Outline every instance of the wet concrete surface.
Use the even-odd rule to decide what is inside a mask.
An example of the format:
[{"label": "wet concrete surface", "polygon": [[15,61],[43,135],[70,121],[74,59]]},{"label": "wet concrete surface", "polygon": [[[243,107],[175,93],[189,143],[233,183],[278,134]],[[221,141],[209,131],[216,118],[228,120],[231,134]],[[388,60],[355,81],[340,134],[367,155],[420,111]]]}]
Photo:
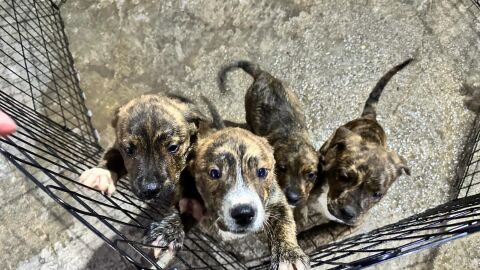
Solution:
[{"label": "wet concrete surface", "polygon": [[[454,168],[466,133],[475,115],[466,109],[460,89],[463,83],[480,84],[479,70],[480,64],[480,12],[469,8],[470,1],[308,1],[297,0],[265,1],[236,0],[222,1],[117,1],[69,0],[61,9],[81,86],[87,97],[87,106],[93,113],[93,124],[99,130],[102,145],[107,146],[113,141],[113,131],[109,124],[113,110],[119,105],[140,94],[154,92],[177,91],[196,98],[202,94],[212,99],[226,119],[240,121],[244,119],[243,96],[252,79],[240,72],[233,72],[227,81],[231,92],[221,96],[216,85],[216,74],[221,65],[236,59],[248,59],[256,62],[292,87],[304,105],[314,143],[317,149],[338,126],[358,116],[369,91],[385,71],[408,57],[414,56],[417,61],[394,77],[385,90],[378,106],[379,120],[389,137],[388,146],[407,158],[413,176],[399,178],[381,203],[374,207],[365,223],[357,231],[364,232],[406,217],[447,201],[453,185]],[[18,176],[14,186],[25,186],[19,193],[30,207],[19,208],[18,203],[11,201],[12,194],[2,193],[2,200],[10,202],[2,210],[2,241],[17,246],[2,245],[3,251],[8,250],[9,263],[7,268],[35,269],[112,269],[117,258],[102,247],[101,241],[69,218],[57,223],[54,218],[35,219],[49,200],[27,196],[27,188],[33,188]],[[464,245],[464,249],[471,248],[477,242],[468,240],[443,247],[437,260],[428,252],[390,262],[388,268],[449,269],[453,264],[467,267],[479,257],[478,248],[455,257],[456,245]],[[28,231],[36,226],[41,226],[49,237],[22,240],[15,240],[12,231]],[[85,244],[78,244],[78,239],[70,235],[81,235]],[[466,258],[462,263],[455,262],[459,258]],[[21,208],[22,216],[14,213]],[[24,245],[32,239],[35,244]]]}]

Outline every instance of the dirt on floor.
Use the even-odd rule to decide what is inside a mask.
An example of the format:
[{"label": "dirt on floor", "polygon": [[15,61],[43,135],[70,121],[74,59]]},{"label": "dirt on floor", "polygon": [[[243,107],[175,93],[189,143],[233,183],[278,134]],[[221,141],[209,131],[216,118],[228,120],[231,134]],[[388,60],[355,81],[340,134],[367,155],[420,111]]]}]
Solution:
[{"label": "dirt on floor", "polygon": [[[462,84],[480,85],[480,10],[475,9],[469,0],[424,1],[375,1],[231,0],[224,1],[150,0],[68,0],[61,9],[76,68],[79,72],[81,88],[86,92],[87,106],[93,113],[93,123],[100,133],[102,146],[107,146],[113,141],[113,130],[109,125],[113,110],[124,102],[143,93],[177,91],[195,98],[204,95],[212,99],[224,118],[235,121],[244,121],[243,96],[252,79],[240,72],[232,73],[227,82],[231,91],[225,95],[220,94],[216,85],[216,75],[221,65],[236,59],[247,59],[258,63],[266,70],[289,84],[300,98],[305,110],[314,144],[318,148],[338,126],[358,116],[370,90],[385,71],[409,57],[415,57],[415,62],[395,76],[385,89],[378,106],[379,121],[388,135],[388,146],[407,159],[412,172],[412,176],[402,176],[392,187],[384,199],[372,209],[369,216],[357,232],[364,232],[391,223],[447,201],[452,190],[456,163],[474,115],[463,103]],[[75,222],[46,198],[30,195],[33,186],[20,176],[10,177],[13,170],[1,159],[0,164],[8,168],[1,171],[16,183],[1,181],[0,190],[14,185],[20,191],[0,193],[1,200],[7,202],[0,212],[1,257],[8,256],[7,269],[114,269],[121,262],[92,233]],[[377,266],[382,269],[418,268],[423,269],[467,269],[478,263],[480,256],[477,242],[468,238],[444,246],[434,252],[430,250]],[[44,207],[60,210],[61,222],[52,212],[45,213]]]}]

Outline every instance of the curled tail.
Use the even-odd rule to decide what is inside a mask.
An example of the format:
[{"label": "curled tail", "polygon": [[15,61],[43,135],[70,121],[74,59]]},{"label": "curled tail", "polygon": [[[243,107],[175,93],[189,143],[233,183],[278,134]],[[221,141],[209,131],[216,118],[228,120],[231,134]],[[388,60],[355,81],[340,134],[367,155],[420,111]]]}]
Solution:
[{"label": "curled tail", "polygon": [[380,79],[372,90],[365,104],[364,109],[362,113],[362,117],[368,116],[376,118],[376,106],[383,91],[385,87],[390,80],[397,72],[401,70],[411,62],[414,60],[411,58],[396,66],[391,69],[385,74]]},{"label": "curled tail", "polygon": [[212,118],[212,121],[213,127],[217,129],[221,129],[225,128],[225,126],[224,122],[217,109],[209,99],[202,95],[201,97],[203,101],[207,106]]},{"label": "curled tail", "polygon": [[258,65],[248,61],[241,60],[239,61],[235,61],[229,64],[223,66],[220,70],[218,74],[218,86],[220,90],[222,93],[226,92],[225,84],[226,76],[227,73],[235,69],[240,68],[250,75],[255,79],[261,74],[265,72],[264,71],[260,69]]}]

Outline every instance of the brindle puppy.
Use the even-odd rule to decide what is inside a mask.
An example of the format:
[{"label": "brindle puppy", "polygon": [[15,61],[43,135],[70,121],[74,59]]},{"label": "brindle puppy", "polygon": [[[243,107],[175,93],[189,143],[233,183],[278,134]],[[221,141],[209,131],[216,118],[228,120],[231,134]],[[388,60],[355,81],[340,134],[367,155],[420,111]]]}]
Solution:
[{"label": "brindle puppy", "polygon": [[128,174],[132,191],[141,199],[150,199],[160,196],[167,198],[171,196],[179,179],[180,174],[186,165],[186,158],[190,151],[195,140],[200,123],[204,118],[198,110],[193,102],[183,97],[172,94],[165,95],[144,95],[134,99],[116,110],[112,125],[115,129],[116,139],[114,145],[106,151],[98,167],[85,171],[79,179],[86,185],[110,195],[115,191],[117,180]]},{"label": "brindle puppy", "polygon": [[245,98],[246,119],[248,127],[254,134],[265,137],[273,147],[277,165],[276,170],[278,181],[285,194],[290,205],[295,208],[295,219],[306,218],[306,202],[317,177],[318,157],[309,137],[305,116],[298,98],[293,91],[285,87],[282,82],[266,72],[260,69],[258,65],[245,61],[237,61],[223,67],[219,73],[219,86],[222,92],[225,92],[225,76],[231,69],[240,68],[253,77],[254,81],[247,91]]},{"label": "brindle puppy", "polygon": [[319,180],[311,194],[308,207],[310,213],[320,213],[324,218],[350,225],[358,224],[366,212],[382,198],[396,179],[404,172],[411,175],[406,160],[394,152],[387,149],[385,133],[376,119],[376,105],[385,86],[394,75],[410,63],[413,59],[409,59],[387,72],[374,87],[365,104],[361,117],[342,126],[326,141],[319,151]]},{"label": "brindle puppy", "polygon": [[[238,128],[227,128],[218,131],[200,140],[195,148],[195,157],[188,168],[192,175],[200,198],[196,201],[202,201],[204,209],[193,210],[197,217],[201,216],[201,226],[206,230],[218,235],[225,240],[242,237],[262,231],[267,233],[270,243],[272,256],[271,269],[309,269],[309,259],[297,244],[295,223],[290,209],[284,195],[275,178],[275,161],[272,148],[264,138],[257,136],[246,130]],[[168,217],[167,221],[152,225],[147,235],[147,242],[159,243],[170,248],[180,243],[175,237],[183,237],[184,224],[179,215]],[[180,202],[180,208],[195,208],[194,203],[189,206],[190,198],[183,198]],[[172,258],[171,252],[166,256]]]},{"label": "brindle puppy", "polygon": [[[181,173],[178,185],[174,192],[169,211],[161,220],[152,222],[145,234],[143,241],[146,245],[153,247],[153,257],[158,260],[155,263],[163,269],[167,267],[173,259],[176,252],[182,248],[185,234],[204,217],[205,208],[203,201],[196,188],[195,181],[187,167]],[[222,119],[215,106],[206,97],[201,96],[202,100],[206,103],[212,118],[210,122],[201,120],[196,139],[205,137],[210,135],[216,131],[225,127]],[[191,162],[194,157],[194,151],[191,151],[189,156],[186,162]]]}]

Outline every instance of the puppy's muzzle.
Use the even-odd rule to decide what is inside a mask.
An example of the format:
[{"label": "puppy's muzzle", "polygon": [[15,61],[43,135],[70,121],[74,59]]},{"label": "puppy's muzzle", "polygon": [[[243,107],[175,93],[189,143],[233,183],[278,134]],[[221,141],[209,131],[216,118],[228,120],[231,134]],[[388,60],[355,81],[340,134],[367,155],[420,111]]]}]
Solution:
[{"label": "puppy's muzzle", "polygon": [[340,214],[343,220],[347,221],[351,221],[355,220],[357,216],[357,212],[353,207],[349,206],[345,206],[345,207],[340,208]]},{"label": "puppy's muzzle", "polygon": [[348,225],[355,225],[358,221],[361,214],[361,210],[355,208],[355,207],[349,205],[345,205],[343,206],[339,206],[335,208],[337,209],[331,209],[331,207],[329,207],[329,211],[336,217]]},{"label": "puppy's muzzle", "polygon": [[161,190],[161,186],[160,184],[155,182],[151,182],[146,184],[141,187],[141,192],[140,197],[143,199],[152,199],[156,197],[160,192]]},{"label": "puppy's muzzle", "polygon": [[294,207],[298,205],[301,199],[301,195],[296,191],[289,188],[287,188],[285,192],[287,199],[287,200],[290,205]]},{"label": "puppy's muzzle", "polygon": [[235,222],[240,228],[244,227],[248,227],[254,220],[257,211],[251,205],[243,204],[242,204],[231,209],[230,214],[232,218]]},{"label": "puppy's muzzle", "polygon": [[223,201],[221,210],[219,214],[220,214],[219,224],[222,230],[238,234],[241,234],[258,231],[263,226],[265,215],[263,205],[257,193],[245,186],[241,186],[232,189],[228,192]]},{"label": "puppy's muzzle", "polygon": [[146,179],[137,179],[137,183],[142,183],[138,187],[137,195],[140,199],[144,200],[148,200],[162,197],[161,198],[165,200],[169,200],[173,194],[174,188],[175,188],[173,184],[166,184],[166,182],[153,180],[154,181],[149,181]]}]

